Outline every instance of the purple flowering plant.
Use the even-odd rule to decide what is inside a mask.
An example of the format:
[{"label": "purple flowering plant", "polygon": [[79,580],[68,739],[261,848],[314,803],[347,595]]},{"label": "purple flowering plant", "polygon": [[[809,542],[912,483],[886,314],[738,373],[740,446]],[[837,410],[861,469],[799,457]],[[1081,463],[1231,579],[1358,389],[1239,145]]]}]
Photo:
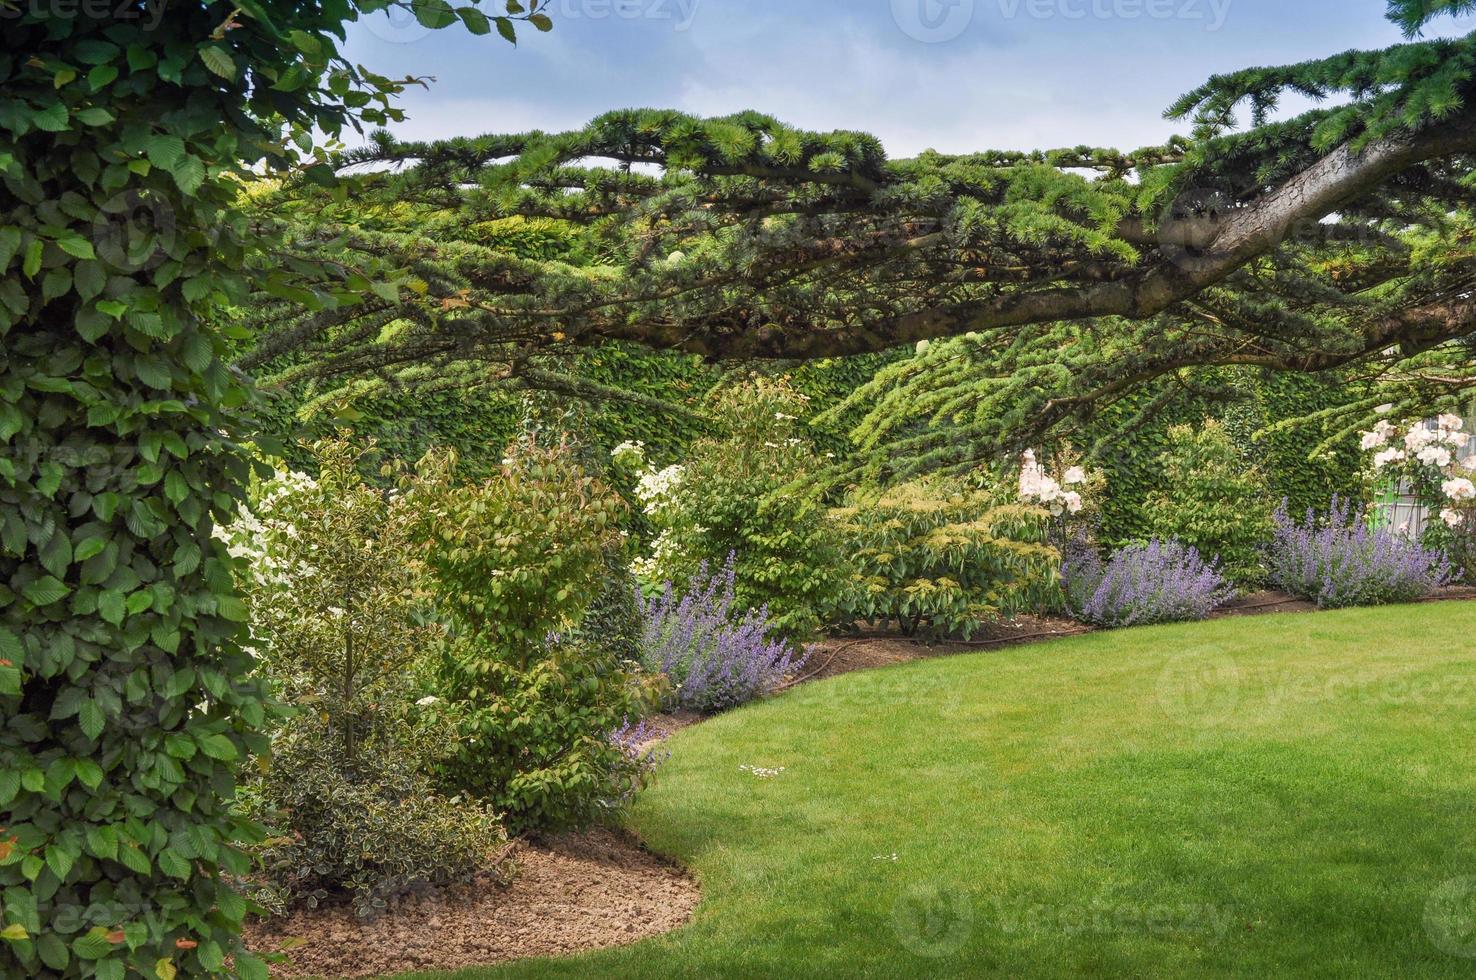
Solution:
[{"label": "purple flowering plant", "polygon": [[1372,528],[1361,509],[1335,496],[1327,513],[1321,516],[1309,509],[1301,522],[1290,517],[1285,500],[1275,514],[1276,530],[1268,555],[1271,580],[1284,591],[1327,608],[1407,602],[1423,597],[1452,580],[1452,569],[1444,554],[1387,528]]},{"label": "purple flowering plant", "polygon": [[1170,540],[1155,540],[1123,547],[1105,561],[1088,541],[1079,539],[1067,545],[1062,564],[1062,580],[1071,614],[1085,622],[1107,628],[1200,620],[1235,594],[1215,561],[1205,561],[1194,547]]},{"label": "purple flowering plant", "polygon": [[640,644],[641,658],[646,668],[664,673],[672,684],[667,706],[703,712],[718,712],[771,692],[803,665],[805,657],[781,637],[773,635],[766,607],[741,611],[735,607],[735,556],[730,553],[722,569],[713,574],[705,561],[680,593],[670,581],[657,597],[642,600],[643,629]]}]

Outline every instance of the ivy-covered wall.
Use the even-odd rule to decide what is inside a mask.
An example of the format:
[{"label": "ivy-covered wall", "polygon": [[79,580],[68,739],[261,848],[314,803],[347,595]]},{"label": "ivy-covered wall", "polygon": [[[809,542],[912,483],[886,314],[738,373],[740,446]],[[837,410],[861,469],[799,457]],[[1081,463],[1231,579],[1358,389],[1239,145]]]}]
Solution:
[{"label": "ivy-covered wall", "polygon": [[[1221,420],[1239,445],[1247,467],[1259,466],[1270,484],[1273,501],[1287,498],[1294,512],[1308,507],[1323,508],[1334,493],[1346,496],[1362,491],[1359,471],[1361,460],[1355,440],[1347,440],[1329,455],[1309,460],[1312,450],[1332,433],[1326,426],[1313,424],[1265,435],[1261,431],[1272,423],[1309,414],[1335,405],[1348,397],[1346,385],[1337,378],[1250,370],[1222,372],[1213,388],[1192,389],[1157,386],[1121,402],[1102,415],[1083,443],[1128,426],[1129,433],[1113,442],[1094,465],[1106,471],[1109,486],[1102,507],[1102,541],[1113,546],[1149,536],[1146,503],[1155,490],[1172,494],[1173,488],[1164,484],[1159,458],[1166,448],[1168,428],[1181,424],[1197,424],[1210,417]],[[1147,421],[1133,425],[1150,407],[1156,407]]]},{"label": "ivy-covered wall", "polygon": [[[1287,497],[1294,509],[1323,506],[1334,492],[1346,495],[1359,491],[1359,452],[1351,439],[1328,458],[1309,461],[1308,454],[1329,432],[1317,425],[1256,437],[1270,423],[1313,413],[1346,397],[1346,388],[1331,378],[1244,370],[1223,372],[1211,387],[1197,389],[1163,386],[1151,388],[1112,407],[1076,441],[1084,449],[1109,432],[1128,431],[1104,448],[1094,466],[1107,472],[1109,490],[1101,508],[1103,541],[1114,546],[1149,536],[1146,503],[1155,490],[1173,491],[1163,484],[1158,459],[1165,447],[1169,427],[1220,418],[1240,445],[1247,466],[1259,465],[1269,480],[1275,500]],[[390,455],[414,461],[435,445],[456,449],[469,476],[483,476],[499,463],[523,413],[517,391],[484,390],[468,393],[386,395],[355,402],[352,420],[323,414],[306,421],[294,417],[296,402],[289,396],[277,401],[275,417],[281,431],[303,437],[321,436],[345,425],[359,437],[372,437]],[[711,388],[732,370],[691,356],[612,344],[589,352],[580,373],[594,381],[643,393],[700,412]],[[680,460],[704,426],[698,418],[629,401],[610,401],[593,408],[586,417],[594,434],[607,449],[627,439],[644,441],[649,459],[660,465]],[[742,368],[786,375],[817,413],[834,405],[900,353]],[[848,444],[842,425],[815,432],[820,450],[843,454]],[[289,458],[294,465],[306,465],[306,459]]]}]

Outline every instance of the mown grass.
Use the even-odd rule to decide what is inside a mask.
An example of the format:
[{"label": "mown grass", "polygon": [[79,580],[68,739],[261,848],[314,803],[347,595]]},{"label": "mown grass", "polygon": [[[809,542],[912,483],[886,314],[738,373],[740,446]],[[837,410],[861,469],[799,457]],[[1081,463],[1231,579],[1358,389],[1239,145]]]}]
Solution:
[{"label": "mown grass", "polygon": [[[1307,615],[1280,615],[1106,633],[996,652],[937,659],[810,684],[682,732],[671,741],[672,756],[630,820],[651,847],[691,867],[704,888],[704,901],[690,927],[625,949],[422,977],[490,978],[617,977],[1469,976],[1476,972],[1476,801],[1476,603],[1450,603]],[[773,778],[756,778],[745,766],[785,767]]]}]

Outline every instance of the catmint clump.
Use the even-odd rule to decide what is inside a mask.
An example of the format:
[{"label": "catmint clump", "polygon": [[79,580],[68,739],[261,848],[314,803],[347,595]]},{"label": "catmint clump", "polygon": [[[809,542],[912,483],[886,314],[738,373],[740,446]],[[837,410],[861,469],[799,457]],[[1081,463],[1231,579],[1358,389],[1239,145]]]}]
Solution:
[{"label": "catmint clump", "polygon": [[666,674],[672,684],[667,706],[711,713],[735,706],[772,691],[803,665],[805,658],[783,639],[772,635],[766,606],[739,612],[735,607],[735,557],[730,553],[721,571],[712,574],[704,561],[680,594],[669,581],[659,596],[641,602],[644,625],[640,647],[645,667]]},{"label": "catmint clump", "polygon": [[1320,516],[1309,509],[1301,522],[1290,517],[1285,500],[1275,513],[1276,530],[1268,555],[1270,578],[1276,585],[1294,596],[1316,602],[1321,609],[1415,601],[1451,581],[1451,567],[1442,551],[1422,547],[1419,543],[1386,528],[1371,528],[1362,510],[1335,496],[1327,513]]},{"label": "catmint clump", "polygon": [[1106,628],[1199,620],[1233,596],[1234,590],[1228,585],[1216,561],[1205,561],[1194,547],[1174,541],[1154,540],[1141,544],[1125,546],[1105,562],[1091,545],[1080,540],[1069,545],[1063,558],[1062,577],[1071,613],[1082,621]]}]

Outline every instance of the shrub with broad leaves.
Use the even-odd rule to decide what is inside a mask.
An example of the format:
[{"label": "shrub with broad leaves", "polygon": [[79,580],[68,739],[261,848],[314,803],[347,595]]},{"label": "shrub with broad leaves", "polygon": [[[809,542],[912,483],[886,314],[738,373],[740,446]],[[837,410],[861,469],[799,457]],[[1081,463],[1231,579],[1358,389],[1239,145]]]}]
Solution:
[{"label": "shrub with broad leaves", "polygon": [[1243,458],[1222,423],[1209,418],[1198,426],[1174,426],[1167,431],[1168,449],[1159,459],[1163,489],[1149,496],[1146,511],[1150,534],[1162,540],[1175,540],[1194,546],[1201,554],[1217,560],[1226,577],[1240,586],[1255,586],[1266,581],[1262,552],[1273,531],[1272,514],[1274,503],[1266,479],[1257,468]]},{"label": "shrub with broad leaves", "polygon": [[585,472],[566,443],[542,444],[529,440],[511,447],[500,471],[489,479],[466,484],[456,479],[454,453],[434,453],[421,462],[422,484],[416,497],[424,555],[435,585],[436,600],[450,634],[432,673],[440,700],[431,710],[455,731],[450,752],[438,768],[447,789],[490,802],[518,832],[588,823],[628,799],[649,769],[611,742],[609,734],[647,711],[656,693],[635,664],[621,658],[620,647],[591,636],[585,625],[593,603],[610,589],[611,552],[624,552],[618,525],[620,502],[603,482]]},{"label": "shrub with broad leaves", "polygon": [[615,462],[639,472],[636,492],[651,523],[659,531],[650,555],[636,561],[636,570],[648,588],[687,578],[705,561],[717,562],[734,553],[737,602],[746,607],[766,606],[776,627],[793,636],[812,635],[847,586],[849,575],[845,553],[813,475],[823,467],[802,417],[809,414],[805,397],[781,381],[757,378],[716,390],[711,399],[711,412],[721,431],[694,444],[687,462],[658,469],[646,465],[642,451],[632,444],[617,448]]},{"label": "shrub with broad leaves", "polygon": [[318,477],[285,472],[261,486],[252,509],[221,533],[239,566],[261,670],[293,713],[272,732],[272,754],[260,774],[248,782],[243,795],[249,807],[276,835],[254,851],[258,871],[253,882],[258,899],[269,908],[346,894],[360,915],[372,915],[397,893],[415,886],[465,880],[486,867],[506,840],[496,815],[486,807],[440,795],[428,774],[443,752],[444,734],[429,727],[417,711],[415,673],[440,633],[420,616],[430,597],[412,538],[417,518],[407,496],[367,485],[359,474],[367,457],[342,441],[324,441],[312,446]]},{"label": "shrub with broad leaves", "polygon": [[1300,522],[1289,516],[1285,501],[1275,513],[1276,530],[1268,557],[1271,581],[1292,595],[1313,601],[1322,609],[1414,601],[1448,583],[1452,567],[1440,551],[1424,547],[1405,536],[1386,528],[1371,528],[1364,512],[1348,501],[1334,497],[1329,512],[1321,516],[1310,510]]},{"label": "shrub with broad leaves", "polygon": [[[850,588],[832,618],[838,621],[895,624],[906,636],[922,632],[969,636],[987,622],[1050,605],[1056,594],[1059,553],[1049,542],[1053,520],[1045,504],[1004,499],[1004,494],[972,487],[959,480],[934,477],[913,481],[882,491],[855,491],[845,506],[832,512],[856,571]],[[1076,491],[1062,491],[1071,495],[1070,505],[1080,511],[1081,499]]]},{"label": "shrub with broad leaves", "polygon": [[681,593],[669,582],[659,596],[643,602],[644,629],[641,640],[641,660],[648,669],[665,674],[672,682],[666,705],[710,713],[733,707],[770,692],[802,666],[804,660],[787,641],[773,635],[765,607],[740,611],[735,602],[735,561],[731,554],[720,572],[711,573],[704,562]]},{"label": "shrub with broad leaves", "polygon": [[1090,544],[1079,540],[1069,544],[1063,565],[1062,575],[1070,611],[1078,619],[1105,628],[1200,620],[1234,594],[1216,564],[1204,560],[1195,548],[1178,542],[1154,540],[1121,548],[1106,562]]}]

